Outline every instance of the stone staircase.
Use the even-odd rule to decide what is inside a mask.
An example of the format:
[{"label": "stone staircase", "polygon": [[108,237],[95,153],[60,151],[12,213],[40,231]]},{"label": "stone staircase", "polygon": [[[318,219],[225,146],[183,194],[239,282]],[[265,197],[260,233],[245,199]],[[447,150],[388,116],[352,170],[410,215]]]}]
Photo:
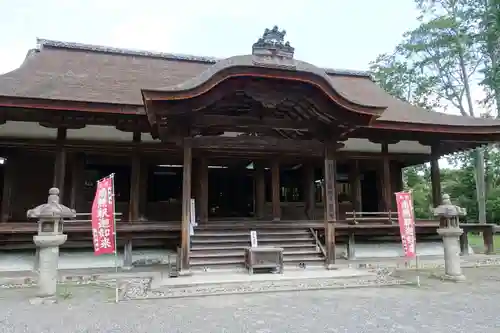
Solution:
[{"label": "stone staircase", "polygon": [[214,228],[206,225],[201,229],[195,229],[195,233],[191,238],[191,249],[190,260],[192,269],[204,269],[238,267],[243,267],[244,263],[244,249],[250,245],[250,230],[255,230],[257,234],[259,246],[267,246],[280,247],[284,249],[284,258],[285,266],[312,266],[323,265],[324,261],[324,256],[321,250],[316,244],[315,238],[312,231],[306,228],[283,229],[277,228],[254,228],[233,230]]}]

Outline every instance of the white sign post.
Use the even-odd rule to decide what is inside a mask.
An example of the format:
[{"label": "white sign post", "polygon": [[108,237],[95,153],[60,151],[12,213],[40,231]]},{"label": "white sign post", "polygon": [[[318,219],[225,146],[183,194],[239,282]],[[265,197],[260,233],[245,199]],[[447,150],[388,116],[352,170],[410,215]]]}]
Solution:
[{"label": "white sign post", "polygon": [[196,219],[195,200],[196,199],[191,199],[190,202],[190,236],[194,235],[194,227],[197,226]]},{"label": "white sign post", "polygon": [[257,232],[253,230],[251,232],[250,230],[251,246],[252,248],[255,247],[259,246],[258,245]]}]

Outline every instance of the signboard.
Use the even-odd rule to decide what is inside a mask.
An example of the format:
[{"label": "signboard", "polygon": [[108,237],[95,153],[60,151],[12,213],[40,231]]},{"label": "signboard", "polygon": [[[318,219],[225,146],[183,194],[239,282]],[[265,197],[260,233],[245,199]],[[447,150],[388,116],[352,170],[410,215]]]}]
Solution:
[{"label": "signboard", "polygon": [[258,246],[257,233],[256,231],[252,230],[251,232],[250,230],[251,246],[252,247],[256,247]]},{"label": "signboard", "polygon": [[91,218],[94,252],[95,255],[110,254],[114,254],[116,249],[115,238],[115,216],[114,177],[112,175],[98,181],[94,200],[92,205]]},{"label": "signboard", "polygon": [[414,258],[416,255],[416,243],[415,222],[413,210],[413,203],[412,194],[408,192],[395,192],[396,198],[397,207],[398,215],[398,220],[400,228],[401,239],[405,257],[410,258]]}]

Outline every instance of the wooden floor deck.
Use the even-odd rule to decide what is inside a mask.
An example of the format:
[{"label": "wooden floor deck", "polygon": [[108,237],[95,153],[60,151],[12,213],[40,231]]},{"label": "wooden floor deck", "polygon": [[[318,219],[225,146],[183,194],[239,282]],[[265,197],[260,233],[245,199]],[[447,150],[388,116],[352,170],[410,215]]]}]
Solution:
[{"label": "wooden floor deck", "polygon": [[[215,229],[236,229],[245,230],[253,227],[260,228],[287,229],[304,228],[323,229],[325,225],[323,220],[282,220],[278,221],[266,220],[236,220],[232,221],[224,220],[210,220],[205,224],[199,224],[195,230],[202,230],[206,228]],[[121,221],[116,224],[118,232],[134,233],[155,232],[181,231],[181,221]],[[399,224],[395,223],[384,223],[382,222],[353,224],[346,221],[337,221],[335,224],[335,230],[351,230],[355,231],[379,229],[380,230],[390,230],[399,231]],[[39,225],[35,222],[8,222],[6,223],[0,223],[0,234],[33,234],[37,232]],[[90,222],[75,222],[67,221],[64,225],[64,233],[79,233],[90,232],[91,228]],[[439,221],[435,220],[416,220],[417,234],[420,230],[436,228],[439,228]],[[480,231],[493,225],[483,225],[472,223],[462,223],[460,226],[468,231]]]},{"label": "wooden floor deck", "polygon": [[[181,226],[180,222],[171,222],[167,221],[163,222],[151,221],[152,222],[137,221],[135,222],[121,222],[117,223],[117,232],[143,232],[166,231],[181,231]],[[0,223],[0,234],[29,234],[38,232],[38,224],[35,222],[10,222],[6,223]],[[91,232],[91,226],[90,222],[75,222],[67,221],[64,225],[64,233],[76,233]]]}]

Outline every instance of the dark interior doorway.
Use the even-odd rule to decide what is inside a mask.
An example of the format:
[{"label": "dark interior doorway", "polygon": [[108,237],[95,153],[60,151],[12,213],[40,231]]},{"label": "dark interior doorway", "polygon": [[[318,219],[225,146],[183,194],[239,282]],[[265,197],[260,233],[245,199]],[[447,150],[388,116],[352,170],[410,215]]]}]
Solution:
[{"label": "dark interior doorway", "polygon": [[365,171],[363,174],[363,179],[361,182],[362,207],[363,212],[378,212],[379,210],[378,203],[379,205],[379,192],[377,186],[377,175],[376,171]]},{"label": "dark interior doorway", "polygon": [[254,208],[254,183],[251,170],[241,167],[230,167],[210,167],[208,175],[209,183],[208,185],[209,217],[214,218],[236,218],[249,217],[253,216]]}]

